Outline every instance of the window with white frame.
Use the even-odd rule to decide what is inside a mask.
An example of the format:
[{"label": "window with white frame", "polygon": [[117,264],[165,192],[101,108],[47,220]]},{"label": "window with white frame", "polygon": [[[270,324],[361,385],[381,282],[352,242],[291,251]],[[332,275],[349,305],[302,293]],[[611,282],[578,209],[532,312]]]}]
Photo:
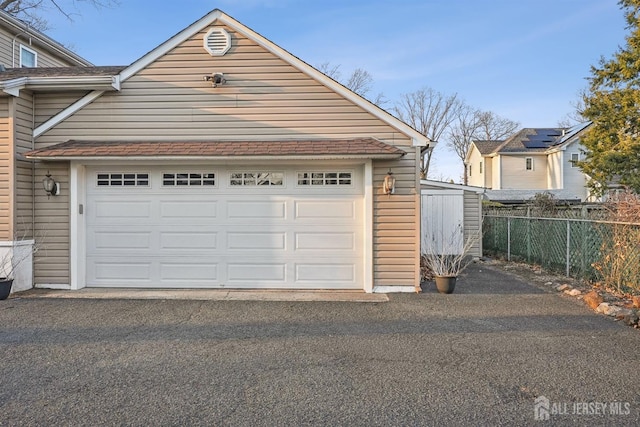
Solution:
[{"label": "window with white frame", "polygon": [[190,186],[194,187],[211,186],[215,186],[215,173],[209,172],[204,172],[200,173],[194,172],[185,172],[181,173],[162,173],[162,185],[166,187],[175,186]]},{"label": "window with white frame", "polygon": [[352,185],[352,172],[346,171],[333,171],[329,172],[297,172],[297,186],[348,186]]},{"label": "window with white frame", "polygon": [[576,163],[577,162],[580,160],[580,156],[579,153],[571,153],[571,162],[570,160],[571,166],[572,168],[576,168],[578,167]]},{"label": "window with white frame", "polygon": [[20,67],[30,67],[32,68],[37,66],[37,52],[24,46],[25,45],[20,45]]},{"label": "window with white frame", "polygon": [[284,172],[232,172],[230,175],[230,186],[282,186],[284,181]]},{"label": "window with white frame", "polygon": [[529,157],[525,159],[525,166],[526,170],[533,170],[533,158]]},{"label": "window with white frame", "polygon": [[145,187],[149,186],[149,173],[97,173],[97,186],[103,187],[107,186],[112,187]]}]

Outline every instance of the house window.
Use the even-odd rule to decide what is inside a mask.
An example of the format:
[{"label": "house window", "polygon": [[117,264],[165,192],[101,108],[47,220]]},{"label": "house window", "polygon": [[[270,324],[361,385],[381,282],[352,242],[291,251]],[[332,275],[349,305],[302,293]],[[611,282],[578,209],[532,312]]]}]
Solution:
[{"label": "house window", "polygon": [[37,52],[26,47],[20,44],[20,67],[30,67],[32,68],[37,66]]},{"label": "house window", "polygon": [[352,183],[352,172],[347,172],[343,171],[339,172],[298,172],[297,177],[297,185],[302,186],[350,186]]},{"label": "house window", "polygon": [[235,172],[230,174],[230,186],[282,186],[284,179],[284,172]]},{"label": "house window", "polygon": [[101,187],[108,186],[115,186],[140,187],[149,186],[149,173],[97,173],[97,185]]},{"label": "house window", "polygon": [[215,186],[215,173],[191,173],[185,172],[183,173],[163,173],[163,177],[162,186]]},{"label": "house window", "polygon": [[472,166],[470,163],[468,166],[468,173],[469,177],[472,176]]},{"label": "house window", "polygon": [[579,153],[572,153],[571,156],[571,167],[574,168],[579,167],[575,164],[579,161]]},{"label": "house window", "polygon": [[531,157],[525,159],[526,166],[526,170],[533,170],[533,158],[529,158]]},{"label": "house window", "polygon": [[483,172],[483,163],[481,160],[479,163],[479,173],[482,174]]}]

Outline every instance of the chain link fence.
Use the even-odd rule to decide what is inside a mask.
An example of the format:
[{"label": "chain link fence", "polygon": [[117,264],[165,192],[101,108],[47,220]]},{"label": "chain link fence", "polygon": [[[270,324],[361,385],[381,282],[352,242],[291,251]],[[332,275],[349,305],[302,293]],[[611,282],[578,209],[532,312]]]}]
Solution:
[{"label": "chain link fence", "polygon": [[[548,218],[517,216],[498,216],[494,214],[485,214],[484,219],[483,247],[485,251],[501,254],[511,260],[537,264],[548,270],[564,273],[566,276],[591,280],[598,280],[605,274],[612,274],[611,269],[615,268],[615,273],[621,276],[621,281],[627,281],[625,287],[637,289],[639,285],[637,281],[640,263],[640,224],[626,224],[595,220]],[[607,254],[616,250],[622,254],[608,259]],[[625,246],[621,252],[620,247],[624,242]],[[621,225],[625,230],[621,233]]]}]

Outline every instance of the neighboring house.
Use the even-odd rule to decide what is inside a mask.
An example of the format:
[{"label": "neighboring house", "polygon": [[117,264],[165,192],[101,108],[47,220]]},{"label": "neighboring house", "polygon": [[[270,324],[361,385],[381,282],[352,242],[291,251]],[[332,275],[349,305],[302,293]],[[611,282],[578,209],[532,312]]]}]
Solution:
[{"label": "neighboring house", "polygon": [[[0,112],[3,123],[0,144],[12,147],[0,156],[4,185],[15,192],[9,199],[10,216],[2,216],[5,231],[24,220],[46,247],[34,256],[34,285],[72,290],[88,287],[357,289],[369,292],[413,292],[420,286],[420,210],[419,153],[430,141],[420,133],[220,11],[216,9],[126,67],[83,67],[23,70],[13,69],[0,73]],[[41,185],[47,174],[58,183],[59,193],[47,194]],[[394,192],[385,195],[383,184],[389,171],[395,179]]]},{"label": "neighboring house", "polygon": [[525,128],[504,141],[473,141],[465,160],[469,186],[485,187],[487,197],[491,200],[507,203],[518,203],[531,199],[536,193],[547,192],[552,194],[559,200],[571,202],[586,201],[589,197],[587,186],[588,178],[574,163],[582,158],[584,152],[579,138],[591,123],[587,122],[570,128]]}]

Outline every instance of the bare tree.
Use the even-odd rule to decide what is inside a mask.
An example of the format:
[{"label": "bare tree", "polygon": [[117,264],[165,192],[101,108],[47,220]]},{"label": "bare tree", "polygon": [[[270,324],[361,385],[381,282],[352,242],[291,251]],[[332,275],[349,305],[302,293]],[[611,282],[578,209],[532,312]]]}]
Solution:
[{"label": "bare tree", "polygon": [[342,74],[340,70],[340,65],[333,65],[327,61],[316,66],[317,69],[329,77],[339,82],[352,91],[373,103],[381,107],[388,102],[387,101],[383,93],[378,93],[373,99],[367,96],[371,90],[373,83],[373,78],[369,72],[361,68],[355,69],[350,75],[346,81],[342,80]]},{"label": "bare tree", "polygon": [[341,81],[341,73],[340,69],[341,65],[333,65],[329,62],[325,62],[316,66],[315,68],[332,79],[337,81]]},{"label": "bare tree", "polygon": [[[465,104],[457,98],[457,94],[445,95],[431,88],[424,88],[414,92],[402,95],[400,100],[393,109],[398,118],[402,120],[433,141],[438,141],[444,133],[459,116]],[[431,146],[421,151],[421,178],[426,178],[432,158],[433,150]]]},{"label": "bare tree", "polygon": [[[479,110],[466,106],[460,110],[459,115],[451,126],[447,134],[448,138],[447,146],[451,148],[462,161],[463,165],[473,140],[502,140],[512,135],[518,128],[520,124],[511,120],[503,118],[492,112]],[[466,185],[468,181],[466,166],[464,169],[463,180]]]},{"label": "bare tree", "polygon": [[580,123],[587,121],[583,114],[585,107],[584,99],[586,94],[586,89],[583,89],[579,92],[577,100],[571,103],[573,110],[565,115],[558,123],[558,127],[566,127],[568,128]]},{"label": "bare tree", "polygon": [[520,123],[500,116],[490,111],[478,112],[480,124],[476,138],[477,139],[490,141],[491,140],[503,140],[510,136],[520,127]]},{"label": "bare tree", "polygon": [[119,0],[0,0],[0,9],[9,14],[23,21],[36,30],[45,31],[49,28],[48,23],[45,17],[52,10],[65,16],[69,21],[73,21],[73,16],[79,14],[71,10],[76,10],[79,3],[89,4],[98,8],[104,8],[113,7],[119,5]]},{"label": "bare tree", "polygon": [[344,85],[350,89],[361,96],[365,97],[370,90],[373,83],[373,79],[371,75],[367,71],[360,68],[356,68],[353,72],[348,79]]},{"label": "bare tree", "polygon": [[458,116],[455,121],[451,126],[447,134],[448,137],[447,146],[453,150],[463,163],[464,170],[463,175],[463,181],[466,186],[468,179],[467,172],[464,166],[464,162],[472,141],[476,136],[481,125],[480,118],[480,111],[469,106],[464,106],[460,111]]}]

